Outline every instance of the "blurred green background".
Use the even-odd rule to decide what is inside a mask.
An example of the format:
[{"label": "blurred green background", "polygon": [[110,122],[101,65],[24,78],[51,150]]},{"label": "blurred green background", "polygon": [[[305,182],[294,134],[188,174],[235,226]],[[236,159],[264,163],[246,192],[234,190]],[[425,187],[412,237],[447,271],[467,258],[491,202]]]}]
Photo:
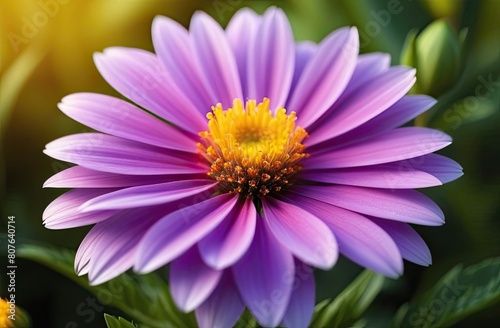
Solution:
[{"label": "blurred green background", "polygon": [[[464,49],[462,73],[425,120],[426,125],[443,130],[454,138],[454,143],[441,153],[458,161],[464,168],[465,175],[458,180],[442,187],[425,190],[442,208],[448,221],[443,227],[416,227],[427,242],[433,254],[433,265],[426,269],[405,262],[405,275],[397,281],[389,280],[369,313],[369,327],[383,326],[399,306],[434,283],[446,272],[458,263],[472,264],[489,257],[500,255],[500,27],[500,0],[471,1],[435,0],[422,1],[410,0],[297,0],[263,1],[218,0],[212,1],[159,0],[1,0],[0,5],[0,143],[1,258],[5,259],[5,234],[8,216],[16,215],[17,243],[41,242],[76,249],[89,227],[55,232],[41,226],[41,216],[44,209],[62,190],[42,190],[41,185],[49,177],[69,166],[41,154],[45,144],[58,137],[90,130],[65,116],[55,106],[68,93],[85,91],[118,95],[99,75],[92,62],[92,53],[110,46],[127,46],[153,50],[150,33],[151,22],[156,15],[170,16],[187,26],[194,10],[205,10],[224,26],[239,7],[250,7],[261,13],[269,6],[276,5],[284,9],[290,19],[296,39],[319,41],[334,29],[347,25],[357,26],[361,37],[361,53],[376,51],[391,53],[393,64],[397,64],[406,35],[413,29],[421,30],[435,19],[445,18],[457,32],[467,26],[469,30]],[[85,323],[89,316],[77,310],[89,295],[84,289],[46,268],[34,263],[18,259],[16,302],[30,313],[35,327],[73,327],[105,327],[101,312],[119,314],[115,309],[98,309],[95,320]],[[342,258],[337,266],[329,272],[317,272],[317,301],[336,295],[362,269]],[[489,308],[460,323],[459,327],[489,326],[497,314]],[[380,12],[395,4],[402,10],[380,21]],[[4,263],[2,259],[0,282],[0,297],[5,297]]]}]

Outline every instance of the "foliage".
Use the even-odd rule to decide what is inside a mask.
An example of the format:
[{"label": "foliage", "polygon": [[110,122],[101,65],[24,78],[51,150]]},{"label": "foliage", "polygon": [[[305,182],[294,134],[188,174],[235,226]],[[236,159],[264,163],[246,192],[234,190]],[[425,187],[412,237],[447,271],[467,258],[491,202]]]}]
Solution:
[{"label": "foliage", "polygon": [[333,300],[326,300],[320,303],[316,306],[315,313],[311,326],[312,328],[331,327],[342,327],[351,326],[358,321],[381,290],[384,280],[383,276],[370,271],[366,270],[361,274],[343,291]]},{"label": "foliage", "polygon": [[123,274],[118,277],[98,286],[89,286],[87,278],[75,274],[73,267],[75,252],[71,250],[33,245],[23,245],[19,250],[19,256],[32,260],[47,266],[67,277],[94,294],[100,303],[113,306],[128,314],[133,320],[141,324],[141,327],[161,328],[172,327],[188,327],[195,326],[193,315],[181,313],[175,306],[170,296],[169,288],[165,282],[155,274],[137,276],[128,274]]},{"label": "foliage", "polygon": [[108,328],[135,328],[138,326],[134,324],[121,317],[117,318],[104,313],[104,317]]},{"label": "foliage", "polygon": [[437,327],[441,328],[450,326],[472,314],[496,303],[500,302],[500,257],[488,259],[475,265],[464,268],[463,265],[458,265],[450,271],[424,295],[416,300],[404,305],[399,311],[393,322],[393,327],[424,327],[428,328]]}]

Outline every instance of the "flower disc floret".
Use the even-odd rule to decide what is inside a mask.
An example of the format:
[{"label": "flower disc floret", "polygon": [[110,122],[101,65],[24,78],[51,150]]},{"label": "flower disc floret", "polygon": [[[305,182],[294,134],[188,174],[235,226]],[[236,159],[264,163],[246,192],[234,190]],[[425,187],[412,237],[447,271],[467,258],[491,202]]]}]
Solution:
[{"label": "flower disc floret", "polygon": [[305,129],[295,126],[296,116],[295,111],[287,115],[285,108],[280,107],[273,113],[269,108],[270,100],[266,98],[258,105],[255,100],[248,100],[244,106],[241,99],[234,99],[233,107],[225,110],[220,103],[212,108],[212,112],[207,114],[208,122],[208,131],[204,131],[199,134],[202,139],[198,146],[203,155],[212,164],[208,175],[219,182],[219,192],[224,193],[239,193],[245,196],[265,195],[285,189],[291,185],[294,177],[302,168],[299,162],[308,155],[304,152],[305,146],[301,143],[307,135]]}]

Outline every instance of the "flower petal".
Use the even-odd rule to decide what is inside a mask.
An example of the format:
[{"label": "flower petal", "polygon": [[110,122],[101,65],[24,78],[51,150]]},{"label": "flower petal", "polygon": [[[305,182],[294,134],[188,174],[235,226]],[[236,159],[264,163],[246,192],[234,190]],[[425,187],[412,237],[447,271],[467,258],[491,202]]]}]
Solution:
[{"label": "flower petal", "polygon": [[78,249],[75,257],[74,268],[75,271],[79,276],[87,274],[89,272],[90,268],[89,264],[91,259],[97,248],[96,247],[99,239],[105,232],[110,225],[111,225],[112,221],[105,220],[99,223],[101,224],[96,224],[87,234],[81,243]]},{"label": "flower petal", "polygon": [[188,137],[175,128],[159,120],[151,115],[131,104],[120,99],[103,95],[88,93],[78,93],[64,97],[58,107],[67,115],[75,120],[96,130],[116,136],[161,147],[197,153],[197,149],[194,140]]},{"label": "flower petal", "polygon": [[296,43],[295,48],[295,66],[294,73],[290,90],[289,95],[291,95],[295,92],[295,88],[302,75],[307,64],[310,60],[316,53],[318,48],[318,44],[308,41],[304,41]]},{"label": "flower petal", "polygon": [[363,167],[345,168],[326,170],[313,170],[300,175],[301,179],[336,184],[367,187],[378,188],[401,189],[421,188],[433,186],[442,185],[441,181],[431,174],[424,171],[417,170],[410,168],[409,170],[403,169],[404,161],[396,162]]},{"label": "flower petal", "polygon": [[362,266],[390,277],[396,278],[403,273],[403,264],[401,255],[396,244],[385,231],[367,218],[359,214],[301,195],[293,194],[289,197],[290,201],[300,202],[301,206],[323,220],[332,230],[338,242],[340,252],[353,261]]},{"label": "flower petal", "polygon": [[142,175],[180,174],[203,173],[207,171],[206,165],[200,161],[197,155],[157,147],[99,133],[84,133],[71,135],[60,138],[46,145],[44,153],[56,159],[74,163],[90,169],[112,173]]},{"label": "flower petal", "polygon": [[236,324],[244,309],[244,305],[235,286],[231,273],[226,272],[219,281],[219,284],[207,300],[197,308],[195,312],[197,321],[200,328],[219,328],[232,327]]},{"label": "flower petal", "polygon": [[427,155],[407,160],[406,161],[403,166],[403,169],[408,169],[411,167],[416,169],[425,171],[433,175],[440,180],[442,184],[448,183],[457,179],[463,175],[463,169],[458,163],[451,159],[441,155],[435,154],[429,154]]},{"label": "flower petal", "polygon": [[186,180],[130,187],[122,189],[91,199],[80,206],[80,209],[85,212],[101,210],[123,209],[148,206],[164,204],[180,199],[194,195],[213,188],[216,184],[213,180],[203,179],[198,180]]},{"label": "flower petal", "polygon": [[[343,92],[327,111],[328,112],[335,111],[337,107],[342,106],[345,100],[355,96],[355,93],[359,87],[372,80],[382,73],[390,68],[390,57],[388,54],[378,53],[371,53],[367,54],[359,55],[357,61],[353,74]],[[323,120],[318,120],[307,129],[313,135],[315,130],[323,126]],[[343,138],[343,135],[339,136]]]},{"label": "flower petal", "polygon": [[263,216],[271,231],[278,241],[280,241],[284,247],[288,248],[293,254],[307,264],[324,269],[330,269],[336,262],[338,255],[338,249],[334,237],[325,224],[315,216],[297,206],[271,198],[262,201],[264,214]]},{"label": "flower petal", "polygon": [[218,102],[217,98],[209,92],[205,86],[201,72],[196,63],[189,39],[188,31],[181,25],[168,17],[158,16],[154,20],[152,26],[152,35],[154,47],[159,60],[166,70],[172,77],[181,92],[183,92],[185,97],[193,103],[200,113],[204,115],[210,111],[211,107]]},{"label": "flower petal", "polygon": [[432,263],[432,259],[430,251],[425,242],[422,238],[412,227],[405,223],[371,217],[368,218],[373,221],[387,232],[395,242],[399,249],[403,258],[411,262],[424,266],[428,266]]},{"label": "flower petal", "polygon": [[57,198],[49,204],[43,213],[42,217],[44,226],[50,229],[64,229],[88,225],[96,223],[107,219],[118,211],[102,211],[91,213],[83,213],[78,209],[83,203],[91,199],[116,190],[114,189],[75,189],[65,193]]},{"label": "flower petal", "polygon": [[431,153],[423,156],[401,161],[362,167],[343,168],[324,170],[306,170],[300,173],[300,178],[302,179],[328,183],[367,187],[397,189],[409,189],[436,186],[456,179],[462,175],[462,168],[454,161],[443,156]]},{"label": "flower petal", "polygon": [[324,169],[348,167],[363,166],[393,162],[422,156],[436,151],[445,147],[451,143],[451,137],[440,131],[432,129],[419,127],[404,127],[396,129],[382,132],[367,140],[362,140],[357,143],[336,149],[332,150],[327,150],[321,154],[316,154],[304,160],[304,166],[308,169]]},{"label": "flower petal", "polygon": [[344,144],[347,142],[351,142],[356,139],[369,138],[377,133],[396,128],[413,119],[425,112],[434,105],[437,101],[433,98],[423,95],[406,95],[399,100],[380,114],[369,120],[365,123],[339,136],[335,137],[335,143]]},{"label": "flower petal", "polygon": [[257,15],[254,11],[248,8],[242,8],[235,13],[229,22],[226,28],[226,33],[228,41],[232,48],[237,64],[242,87],[243,99],[249,99],[248,82],[249,78],[248,61],[251,52],[250,50],[255,38],[258,36],[257,32],[262,21],[261,16]]},{"label": "flower petal", "polygon": [[308,328],[314,311],[315,303],[315,283],[312,269],[303,263],[298,262],[296,265],[296,269],[295,280],[292,293],[288,307],[283,320],[284,326],[291,328]]},{"label": "flower petal", "polygon": [[[135,261],[135,270],[141,273],[146,273],[151,272],[178,257],[205,236],[224,220],[234,206],[238,197],[233,195],[224,194],[193,205],[185,207],[166,216],[156,223],[146,234],[140,243],[138,252]],[[196,196],[192,201],[196,201]]]},{"label": "flower petal", "polygon": [[238,203],[225,220],[203,239],[198,244],[200,253],[205,263],[215,269],[222,269],[230,266],[240,259],[243,254],[248,250],[254,236],[257,212],[254,205],[250,198],[247,198],[243,204]]},{"label": "flower petal", "polygon": [[[92,256],[89,260],[89,274],[90,284],[93,286],[103,283],[115,277],[129,269],[133,266],[134,257],[139,242],[148,229],[158,220],[173,208],[165,207],[141,208],[130,210],[120,212],[104,222],[100,222],[93,228],[101,231],[98,238],[94,239],[95,249],[99,252],[97,256]],[[97,226],[102,224],[106,226],[103,229]]]},{"label": "flower petal", "polygon": [[294,273],[294,262],[292,254],[278,242],[262,220],[257,220],[255,235],[253,242],[250,248],[238,263],[232,267],[236,284],[239,290],[241,296],[245,304],[257,320],[261,326],[272,327],[279,325],[282,320],[288,306],[291,293]]},{"label": "flower petal", "polygon": [[196,61],[204,79],[206,88],[211,91],[212,95],[215,95],[219,102],[226,108],[230,107],[234,99],[238,98],[242,99],[242,93],[240,79],[236,62],[231,48],[227,40],[225,33],[218,23],[206,13],[198,11],[192,17],[190,28],[190,38],[192,50]]},{"label": "flower petal", "polygon": [[390,55],[385,53],[378,53],[374,52],[374,53],[363,54],[358,56],[356,67],[348,84],[342,96],[346,95],[350,95],[351,92],[355,90],[360,86],[371,80],[381,73],[389,69],[390,65]]},{"label": "flower petal", "polygon": [[340,104],[335,106],[332,110],[328,111],[320,122],[320,126],[315,128],[311,133],[311,138],[307,140],[308,145],[313,145],[340,135],[355,128],[381,113],[405,95],[415,82],[415,70],[402,66],[400,67],[394,67],[380,74],[351,92],[351,95]]},{"label": "flower petal", "polygon": [[294,66],[294,41],[291,27],[286,16],[282,10],[271,6],[263,15],[262,22],[258,28],[257,34],[259,37],[253,38],[248,59],[248,98],[260,101],[265,97],[270,98],[272,108],[282,107],[285,106],[293,76]]},{"label": "flower petal", "polygon": [[97,171],[79,166],[73,166],[54,175],[47,180],[42,187],[47,188],[103,188],[126,187],[141,185],[148,185],[157,183],[199,178],[203,175],[152,175],[146,176],[117,174],[105,172]]},{"label": "flower petal", "polygon": [[196,135],[199,131],[203,131],[206,127],[206,119],[178,86],[173,76],[164,69],[155,55],[149,52],[137,49],[115,47],[105,49],[104,53],[98,53],[94,55],[95,64],[101,74],[112,87],[134,102],[161,117],[173,123],[179,127]]},{"label": "flower petal", "polygon": [[218,284],[222,274],[222,271],[213,270],[203,262],[197,248],[193,247],[176,259],[170,265],[169,277],[170,287],[173,299],[178,308],[185,312],[191,312],[204,302],[210,295]]},{"label": "flower petal", "polygon": [[440,225],[444,223],[444,214],[436,204],[428,197],[414,190],[397,190],[397,192],[390,190],[337,185],[333,186],[297,186],[292,190],[299,194],[333,205],[364,214],[398,221],[426,225]]},{"label": "flower petal", "polygon": [[359,46],[359,42],[357,28],[342,28],[332,33],[321,42],[315,55],[307,64],[301,77],[298,82],[294,93],[289,100],[286,108],[290,111],[295,111],[298,117],[297,124],[305,128],[313,123],[334,103],[344,90],[352,75],[357,61]]}]

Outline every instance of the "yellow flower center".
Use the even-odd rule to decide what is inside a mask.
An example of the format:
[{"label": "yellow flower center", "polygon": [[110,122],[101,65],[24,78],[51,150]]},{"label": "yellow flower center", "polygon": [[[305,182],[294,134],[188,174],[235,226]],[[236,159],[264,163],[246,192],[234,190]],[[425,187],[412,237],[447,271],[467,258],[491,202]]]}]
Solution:
[{"label": "yellow flower center", "polygon": [[212,107],[212,112],[207,114],[208,122],[208,131],[200,132],[201,142],[197,144],[202,154],[211,164],[211,169],[208,175],[219,182],[219,192],[239,193],[246,196],[264,195],[274,192],[278,192],[289,186],[297,172],[301,170],[300,160],[307,156],[304,152],[305,146],[301,143],[308,133],[302,128],[295,126],[296,114],[292,111],[288,116],[284,108],[278,108],[274,115],[269,108],[269,99],[265,98],[262,102],[257,105],[255,100],[247,100],[245,108],[241,99],[234,99],[232,108],[224,110],[221,104]]}]

